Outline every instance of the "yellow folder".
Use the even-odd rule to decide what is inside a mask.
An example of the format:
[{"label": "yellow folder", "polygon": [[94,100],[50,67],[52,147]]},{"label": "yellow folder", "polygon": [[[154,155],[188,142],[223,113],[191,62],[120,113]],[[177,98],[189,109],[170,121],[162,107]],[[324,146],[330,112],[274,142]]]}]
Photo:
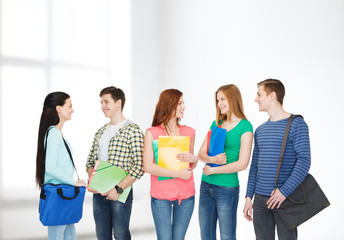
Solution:
[{"label": "yellow folder", "polygon": [[188,136],[159,136],[158,143],[158,165],[165,168],[172,170],[178,171],[183,169],[189,167],[189,163],[185,162],[182,162],[176,158],[178,153],[182,153],[189,152],[190,146],[190,137]]}]

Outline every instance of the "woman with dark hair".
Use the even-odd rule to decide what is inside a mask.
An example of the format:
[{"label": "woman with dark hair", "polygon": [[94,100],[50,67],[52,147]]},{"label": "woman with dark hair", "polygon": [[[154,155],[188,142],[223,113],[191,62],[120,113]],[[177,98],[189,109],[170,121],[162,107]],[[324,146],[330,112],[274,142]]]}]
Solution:
[{"label": "woman with dark hair", "polygon": [[[62,129],[65,122],[71,119],[71,115],[74,111],[72,107],[72,102],[69,95],[63,92],[52,92],[46,96],[40,121],[38,137],[38,144],[36,162],[36,182],[40,189],[43,184],[51,183],[54,184],[67,184],[75,186],[87,186],[84,180],[74,181],[74,168],[68,152],[63,140],[68,144],[69,150],[71,147],[67,140],[63,138]],[[72,240],[77,239],[74,224],[68,225],[48,226],[48,240]],[[49,133],[47,139],[44,139],[48,131]]]},{"label": "woman with dark hair", "polygon": [[204,140],[198,154],[201,160],[207,164],[203,169],[202,180],[200,190],[199,215],[199,219],[201,234],[201,239],[208,240],[216,239],[217,220],[219,222],[220,236],[222,240],[232,240],[236,239],[236,224],[237,208],[239,196],[239,185],[238,172],[246,169],[249,162],[251,152],[253,137],[253,129],[251,124],[246,118],[244,112],[241,94],[238,88],[233,84],[228,84],[220,87],[215,93],[216,113],[216,119],[212,124],[209,130],[216,131],[216,127],[226,129],[224,147],[224,152],[214,156],[208,156],[208,135]]},{"label": "woman with dark hair", "polygon": [[[194,202],[195,188],[192,170],[197,166],[198,157],[194,154],[195,130],[190,127],[184,125],[180,125],[179,122],[183,116],[185,109],[182,92],[176,89],[167,89],[160,94],[159,100],[156,106],[151,128],[147,128],[144,140],[143,162],[145,171],[151,174],[151,207],[155,225],[158,240],[181,240],[185,238],[186,233],[194,208]],[[190,136],[190,149],[189,153],[181,153],[177,154],[177,158],[181,161],[189,163],[189,167],[176,171],[161,167],[155,163],[155,157],[152,144],[152,140],[157,140],[161,136]],[[157,177],[169,177],[170,179],[160,181]]]}]

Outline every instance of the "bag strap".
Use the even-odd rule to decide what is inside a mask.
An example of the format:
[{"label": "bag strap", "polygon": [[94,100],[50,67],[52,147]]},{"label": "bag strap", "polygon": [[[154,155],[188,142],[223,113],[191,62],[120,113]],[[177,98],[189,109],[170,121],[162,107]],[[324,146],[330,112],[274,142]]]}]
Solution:
[{"label": "bag strap", "polygon": [[[45,172],[46,158],[46,154],[47,140],[49,132],[52,128],[51,126],[47,131],[45,138],[45,144],[44,148],[45,156],[43,163],[43,184],[41,185],[44,185],[45,179],[44,181],[45,176]],[[66,148],[71,160],[75,171],[78,179],[79,181],[80,179],[75,166],[71,152],[64,138],[62,137],[63,140]]]},{"label": "bag strap", "polygon": [[68,145],[63,137],[62,138],[63,140],[66,148],[67,150],[73,165],[75,171],[77,176],[78,180],[80,180],[77,170],[75,166],[71,152],[68,146]]},{"label": "bag strap", "polygon": [[66,200],[70,200],[74,199],[79,195],[80,191],[79,187],[75,187],[75,195],[72,197],[70,197],[64,196],[63,189],[61,188],[57,188],[57,192],[60,196],[62,199]]},{"label": "bag strap", "polygon": [[285,150],[287,141],[290,128],[292,120],[296,118],[297,117],[302,117],[303,119],[302,115],[291,115],[288,120],[288,122],[285,131],[282,143],[282,145],[279,159],[278,160],[278,165],[276,177],[275,182],[275,189],[277,188],[277,184],[280,171],[282,163]]}]

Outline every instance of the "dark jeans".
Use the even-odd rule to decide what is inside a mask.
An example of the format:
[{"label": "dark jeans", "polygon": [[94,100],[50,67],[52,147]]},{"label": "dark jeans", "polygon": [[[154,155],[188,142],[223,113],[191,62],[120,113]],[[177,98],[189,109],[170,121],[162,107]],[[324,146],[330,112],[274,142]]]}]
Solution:
[{"label": "dark jeans", "polygon": [[116,240],[130,240],[131,238],[129,227],[132,206],[133,196],[133,190],[129,194],[125,204],[118,201],[107,200],[107,199],[99,194],[93,194],[93,211],[96,228],[96,234],[98,240],[112,240],[112,228],[113,230],[113,235]]},{"label": "dark jeans", "polygon": [[276,212],[272,210],[267,208],[267,202],[270,196],[264,196],[255,194],[253,207],[253,219],[255,234],[257,240],[275,240],[275,226],[277,226],[277,232],[279,240],[297,240],[297,229],[293,230],[286,228],[282,221]]}]

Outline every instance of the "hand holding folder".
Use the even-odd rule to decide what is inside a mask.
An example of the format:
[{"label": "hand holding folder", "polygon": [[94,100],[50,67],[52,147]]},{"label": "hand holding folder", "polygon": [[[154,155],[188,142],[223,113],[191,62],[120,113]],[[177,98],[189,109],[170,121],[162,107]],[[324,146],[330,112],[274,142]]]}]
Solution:
[{"label": "hand holding folder", "polygon": [[[104,161],[97,161],[92,174],[90,178],[89,186],[86,188],[97,191],[99,193],[105,193],[112,189],[113,188],[118,184],[126,177],[128,173],[124,170],[109,163]],[[131,188],[131,186],[130,186],[125,189],[124,189],[122,194],[119,195],[118,201],[125,203],[126,200],[130,192]]]},{"label": "hand holding folder", "polygon": [[[215,156],[224,152],[224,149],[227,131],[226,129],[220,128],[216,126],[214,126],[208,133],[207,138],[208,136],[208,156]],[[206,165],[208,165],[212,167],[222,166],[224,164],[216,164],[210,163]]]},{"label": "hand holding folder", "polygon": [[158,165],[165,168],[172,170],[179,171],[185,168],[189,168],[189,163],[180,161],[176,157],[178,153],[182,153],[189,152],[190,146],[190,137],[188,136],[159,136],[158,145]]}]

